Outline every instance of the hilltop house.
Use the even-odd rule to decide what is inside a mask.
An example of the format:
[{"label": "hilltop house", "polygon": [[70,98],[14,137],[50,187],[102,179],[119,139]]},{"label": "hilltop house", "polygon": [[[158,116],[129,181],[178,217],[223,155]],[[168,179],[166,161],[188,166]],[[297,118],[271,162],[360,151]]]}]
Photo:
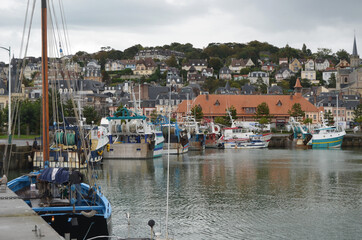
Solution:
[{"label": "hilltop house", "polygon": [[260,71],[256,71],[254,72],[250,72],[248,76],[248,80],[249,79],[251,84],[252,84],[256,83],[259,78],[262,79],[265,84],[269,86],[269,73]]},{"label": "hilltop house", "polygon": [[228,67],[224,66],[224,67],[220,69],[219,74],[219,79],[231,80],[232,78],[231,71]]},{"label": "hilltop house", "polygon": [[207,59],[190,59],[187,63],[182,66],[182,70],[184,70],[189,71],[189,70],[192,66],[198,71],[202,71],[203,68],[207,68]]},{"label": "hilltop house", "polygon": [[297,73],[301,68],[302,70],[302,65],[301,61],[295,58],[295,59],[292,60],[289,65],[289,68],[292,72]]},{"label": "hilltop house", "polygon": [[156,71],[157,67],[156,63],[154,62],[152,58],[144,58],[146,59],[142,59],[138,61],[137,61],[136,65],[136,69],[134,70],[134,74],[136,75],[149,76],[153,74]]},{"label": "hilltop house", "polygon": [[322,71],[323,71],[330,67],[330,63],[328,59],[316,59],[315,64],[315,70]]}]

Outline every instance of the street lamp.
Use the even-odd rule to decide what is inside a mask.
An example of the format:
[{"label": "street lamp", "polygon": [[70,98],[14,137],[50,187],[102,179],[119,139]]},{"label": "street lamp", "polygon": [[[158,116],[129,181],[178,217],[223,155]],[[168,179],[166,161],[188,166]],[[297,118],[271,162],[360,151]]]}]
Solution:
[{"label": "street lamp", "polygon": [[9,137],[8,139],[8,143],[11,144],[11,49],[10,45],[9,48],[1,47],[0,45],[0,48],[8,51],[9,53],[9,70],[8,68],[9,74],[8,72],[9,76],[8,81],[9,90],[8,94],[9,98],[8,103],[8,133]]}]

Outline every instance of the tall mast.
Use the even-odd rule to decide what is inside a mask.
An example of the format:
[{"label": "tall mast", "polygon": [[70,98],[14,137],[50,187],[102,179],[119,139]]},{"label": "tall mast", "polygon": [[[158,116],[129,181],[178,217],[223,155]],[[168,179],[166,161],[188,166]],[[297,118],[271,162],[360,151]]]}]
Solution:
[{"label": "tall mast", "polygon": [[47,43],[47,4],[46,0],[41,0],[41,7],[42,11],[41,16],[42,38],[42,92],[42,96],[43,106],[42,110],[43,118],[42,116],[43,130],[43,161],[49,161],[49,118],[48,111],[49,113],[48,90],[48,66]]}]

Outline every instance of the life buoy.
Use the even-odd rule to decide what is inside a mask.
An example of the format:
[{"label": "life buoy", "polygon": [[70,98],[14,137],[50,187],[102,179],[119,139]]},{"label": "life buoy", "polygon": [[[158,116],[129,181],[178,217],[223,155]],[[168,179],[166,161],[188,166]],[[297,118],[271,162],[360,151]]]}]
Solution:
[{"label": "life buoy", "polygon": [[214,129],[217,133],[219,130],[220,129],[216,126],[215,125]]},{"label": "life buoy", "polygon": [[103,150],[97,152],[99,156],[102,156],[103,152]]},{"label": "life buoy", "polygon": [[101,134],[99,130],[97,133],[97,137],[100,138]]}]

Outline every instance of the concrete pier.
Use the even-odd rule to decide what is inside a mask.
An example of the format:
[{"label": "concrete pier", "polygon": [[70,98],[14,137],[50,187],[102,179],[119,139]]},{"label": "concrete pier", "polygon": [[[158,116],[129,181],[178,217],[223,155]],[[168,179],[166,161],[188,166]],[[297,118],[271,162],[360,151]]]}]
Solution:
[{"label": "concrete pier", "polygon": [[63,237],[59,236],[57,232],[46,222],[39,216],[21,199],[19,199],[17,195],[5,186],[0,186],[0,239],[14,240],[25,239],[44,240],[48,240],[64,239]]}]

